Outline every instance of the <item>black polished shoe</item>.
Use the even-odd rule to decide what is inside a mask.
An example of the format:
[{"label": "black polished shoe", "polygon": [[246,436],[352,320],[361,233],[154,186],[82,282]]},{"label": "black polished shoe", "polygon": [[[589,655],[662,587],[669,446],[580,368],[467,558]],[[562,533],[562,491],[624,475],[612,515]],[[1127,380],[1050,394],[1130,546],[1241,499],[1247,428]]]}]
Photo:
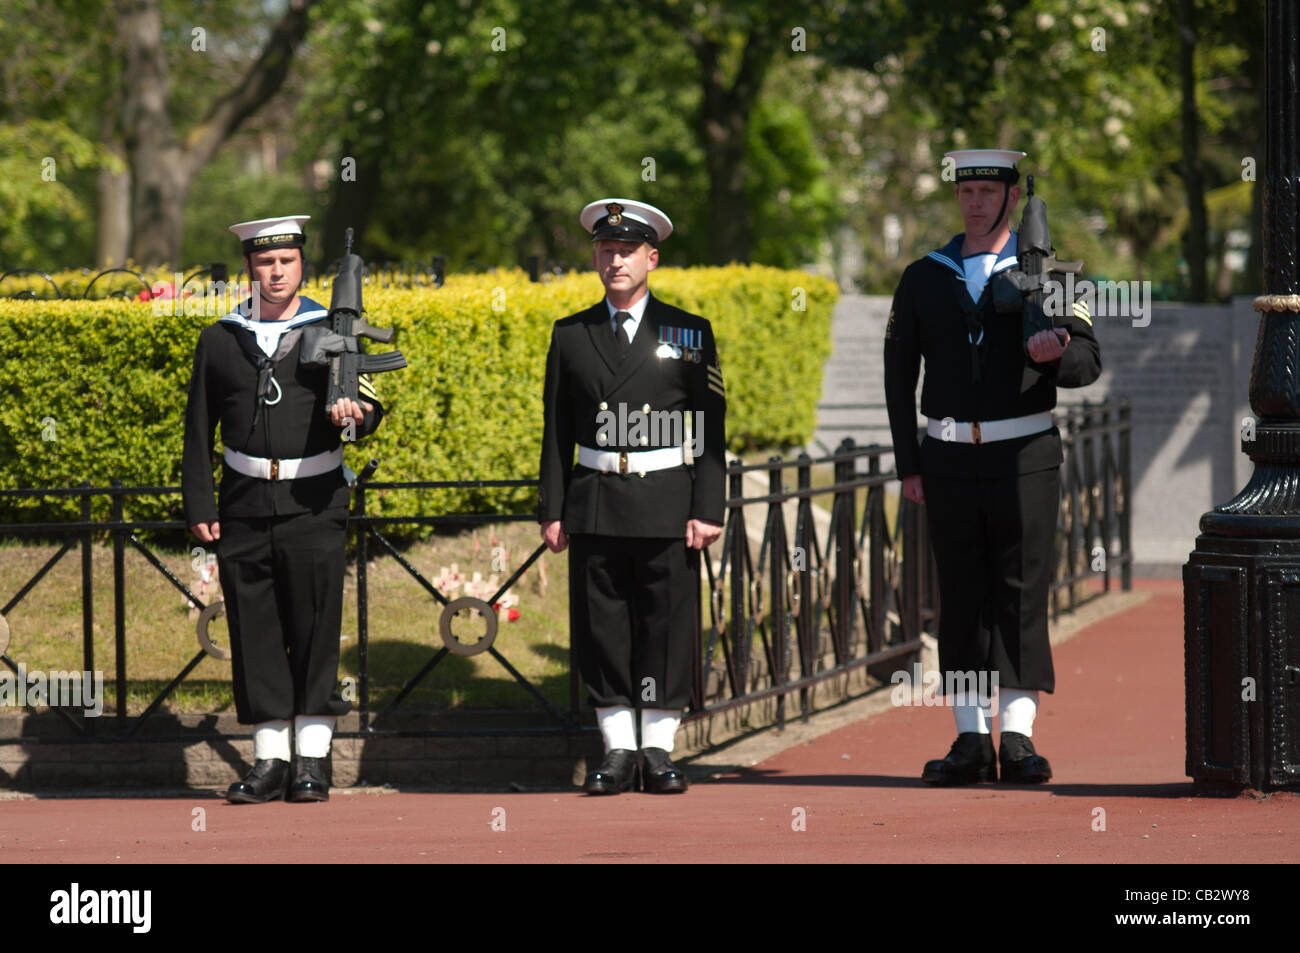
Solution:
[{"label": "black polished shoe", "polygon": [[261,803],[281,798],[284,794],[289,777],[289,762],[278,759],[257,759],[252,769],[243,779],[232,784],[226,794],[226,798],[233,803]]},{"label": "black polished shoe", "polygon": [[1052,777],[1051,769],[1047,760],[1036,753],[1030,738],[1020,733],[1004,731],[1000,733],[999,758],[1003,781],[1024,784],[1044,783]]},{"label": "black polished shoe", "polygon": [[637,779],[638,760],[637,752],[629,749],[613,749],[607,754],[598,768],[587,776],[583,788],[585,793],[591,795],[619,794],[633,789]]},{"label": "black polished shoe", "polygon": [[329,801],[329,784],[327,772],[327,758],[316,758],[299,756],[295,779],[285,799],[292,802],[310,802]]},{"label": "black polished shoe", "polygon": [[663,794],[684,793],[688,786],[686,775],[670,760],[668,751],[660,748],[649,747],[641,750],[643,790],[649,793]]},{"label": "black polished shoe", "polygon": [[997,780],[997,763],[990,735],[973,732],[962,732],[958,737],[945,758],[927,762],[923,770],[922,779],[928,783],[941,786],[955,786]]}]

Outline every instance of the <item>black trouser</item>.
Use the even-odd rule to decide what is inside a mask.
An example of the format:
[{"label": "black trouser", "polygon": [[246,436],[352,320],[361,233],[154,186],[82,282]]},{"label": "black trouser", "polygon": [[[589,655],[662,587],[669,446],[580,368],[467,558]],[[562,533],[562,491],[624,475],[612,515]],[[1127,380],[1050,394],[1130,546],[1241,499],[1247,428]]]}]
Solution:
[{"label": "black trouser", "polygon": [[572,631],[580,671],[595,707],[621,706],[667,710],[683,709],[689,704],[693,675],[692,652],[699,586],[698,556],[688,550],[684,538],[631,538],[580,534],[570,537],[570,598]]},{"label": "black trouser", "polygon": [[1048,630],[1047,601],[1051,579],[1060,490],[1057,468],[1006,478],[965,480],[923,475],[926,515],[939,576],[940,594],[939,664],[946,677],[947,672],[997,673],[999,687],[1053,692],[1054,678]]},{"label": "black trouser", "polygon": [[232,677],[237,716],[240,724],[254,724],[301,715],[343,715],[351,708],[337,692],[342,609],[347,511],[341,510],[263,518],[221,518],[217,554],[232,648]]}]

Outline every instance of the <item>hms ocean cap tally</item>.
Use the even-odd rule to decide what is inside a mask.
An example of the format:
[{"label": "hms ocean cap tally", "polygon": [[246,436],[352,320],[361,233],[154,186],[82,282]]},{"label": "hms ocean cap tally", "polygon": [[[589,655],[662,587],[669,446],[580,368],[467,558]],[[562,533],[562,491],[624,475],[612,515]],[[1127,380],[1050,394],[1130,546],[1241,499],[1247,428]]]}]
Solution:
[{"label": "hms ocean cap tally", "polygon": [[969,149],[945,152],[945,158],[951,158],[955,160],[956,181],[986,180],[1001,181],[1014,185],[1019,179],[1019,172],[1014,165],[1028,153],[1012,150]]},{"label": "hms ocean cap tally", "polygon": [[584,229],[591,233],[593,241],[608,239],[628,241],[657,243],[667,238],[673,232],[673,226],[667,215],[653,206],[633,200],[620,198],[606,198],[588,204],[580,214],[580,221]]},{"label": "hms ocean cap tally", "polygon": [[293,216],[256,220],[235,224],[228,228],[240,238],[242,250],[246,254],[278,248],[291,247],[303,248],[305,241],[303,224],[311,218],[306,215]]}]

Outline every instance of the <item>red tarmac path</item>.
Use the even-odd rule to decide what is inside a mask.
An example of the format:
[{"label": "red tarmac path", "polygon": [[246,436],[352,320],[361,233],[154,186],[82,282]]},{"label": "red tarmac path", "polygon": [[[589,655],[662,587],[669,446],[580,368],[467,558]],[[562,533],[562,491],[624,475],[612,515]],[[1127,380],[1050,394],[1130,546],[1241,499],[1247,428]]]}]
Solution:
[{"label": "red tarmac path", "polygon": [[[1019,788],[1001,784],[952,789],[931,789],[917,777],[925,759],[944,755],[954,735],[951,714],[941,708],[893,708],[713,782],[697,783],[685,796],[588,798],[568,793],[441,794],[437,793],[336,794],[328,804],[233,806],[207,794],[161,799],[33,799],[0,801],[0,864],[32,863],[461,862],[915,862],[1280,863],[1300,859],[1300,796],[1286,792],[1263,799],[1196,797],[1185,774],[1181,582],[1139,582],[1153,594],[1144,604],[1091,626],[1055,650],[1058,692],[1043,699],[1034,740],[1053,765],[1055,779],[1045,787]],[[206,830],[193,830],[194,808],[204,808]],[[806,831],[793,830],[798,808],[806,815]],[[1098,808],[1104,811],[1105,831],[1093,830]]]}]

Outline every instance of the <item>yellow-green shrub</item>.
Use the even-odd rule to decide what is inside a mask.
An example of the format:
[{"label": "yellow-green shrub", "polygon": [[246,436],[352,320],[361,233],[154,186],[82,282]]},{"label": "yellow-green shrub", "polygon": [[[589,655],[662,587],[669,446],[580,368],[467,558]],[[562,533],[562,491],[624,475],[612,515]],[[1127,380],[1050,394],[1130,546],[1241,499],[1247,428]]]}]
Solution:
[{"label": "yellow-green shrub", "polygon": [[[348,464],[357,470],[373,455],[382,461],[376,480],[426,481],[536,478],[542,416],[541,395],[550,326],[555,320],[599,301],[603,291],[592,273],[532,284],[521,271],[449,277],[441,290],[367,289],[365,305],[373,324],[398,328],[398,344],[411,366],[374,379],[389,416],[376,435],[347,451]],[[200,330],[216,316],[156,314],[151,303],[112,301],[0,301],[0,487],[57,487],[87,481],[101,487],[115,477],[130,485],[176,485],[179,481],[183,414],[194,343]],[[656,270],[650,285],[661,299],[712,320],[728,390],[728,442],[733,450],[803,443],[812,433],[836,290],[832,282],[806,274],[756,266]],[[531,509],[534,492],[460,489],[435,492],[400,491],[372,495],[369,511],[380,515]],[[75,515],[76,502],[0,501],[0,520]],[[179,496],[128,503],[128,514],[136,518],[180,518]],[[311,284],[303,292],[328,306],[329,292]]]}]

